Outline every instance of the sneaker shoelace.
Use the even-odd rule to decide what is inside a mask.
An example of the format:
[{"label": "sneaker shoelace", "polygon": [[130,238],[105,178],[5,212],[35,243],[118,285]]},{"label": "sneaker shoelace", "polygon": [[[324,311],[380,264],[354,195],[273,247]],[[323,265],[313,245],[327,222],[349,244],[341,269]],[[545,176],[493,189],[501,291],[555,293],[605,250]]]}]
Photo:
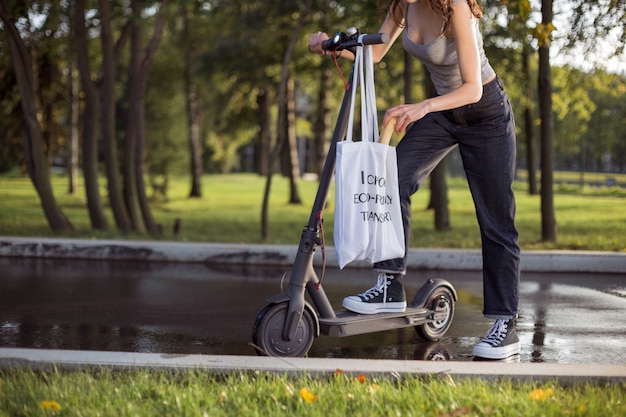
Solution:
[{"label": "sneaker shoelace", "polygon": [[503,341],[507,334],[507,325],[505,320],[501,319],[497,320],[489,331],[487,335],[483,340],[483,342],[487,343],[493,346],[497,345]]},{"label": "sneaker shoelace", "polygon": [[387,279],[387,276],[383,273],[379,274],[377,284],[373,287],[358,296],[363,298],[367,301],[374,298],[378,295],[382,293],[384,294],[384,299],[386,299],[386,290],[390,283]]}]

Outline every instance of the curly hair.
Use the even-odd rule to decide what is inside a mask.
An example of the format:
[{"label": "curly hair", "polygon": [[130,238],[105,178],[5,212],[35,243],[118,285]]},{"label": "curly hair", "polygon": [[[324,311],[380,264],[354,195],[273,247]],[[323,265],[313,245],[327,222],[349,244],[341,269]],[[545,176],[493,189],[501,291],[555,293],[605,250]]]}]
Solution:
[{"label": "curly hair", "polygon": [[[444,20],[444,34],[447,36],[451,36],[450,20],[453,12],[452,5],[452,0],[425,0],[429,7],[433,12]],[[400,26],[404,26],[404,16],[406,9],[406,4],[404,0],[389,0],[384,8],[386,10],[390,13],[396,23]],[[476,0],[467,0],[467,2],[473,15],[478,19],[482,18],[482,9]]]}]

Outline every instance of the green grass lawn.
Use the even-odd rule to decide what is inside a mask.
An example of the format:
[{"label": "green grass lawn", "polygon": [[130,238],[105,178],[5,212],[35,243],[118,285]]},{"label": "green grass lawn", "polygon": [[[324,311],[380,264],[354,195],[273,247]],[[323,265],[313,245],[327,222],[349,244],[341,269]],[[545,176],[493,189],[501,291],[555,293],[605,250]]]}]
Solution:
[{"label": "green grass lawn", "polygon": [[625,388],[623,384],[572,384],[564,386],[557,383],[515,383],[505,380],[494,382],[472,379],[454,380],[448,376],[422,377],[375,378],[363,375],[348,375],[338,371],[333,375],[314,377],[303,375],[296,377],[262,373],[233,373],[222,375],[198,371],[176,372],[99,370],[62,372],[0,371],[0,416],[200,416],[313,416],[325,417],[366,416],[432,416],[436,417],[473,416],[598,416],[609,417],[626,415]]},{"label": "green grass lawn", "polygon": [[[156,239],[172,241],[243,243],[261,243],[260,216],[266,178],[251,174],[231,174],[227,175],[206,175],[203,179],[203,197],[199,199],[188,199],[189,186],[187,178],[174,178],[170,183],[167,200],[152,202],[153,217],[163,226],[163,234]],[[518,181],[515,185],[517,204],[517,223],[520,234],[520,243],[523,249],[560,249],[618,251],[626,251],[626,192],[616,189],[587,189],[574,193],[571,186],[557,188],[555,198],[558,238],[556,243],[541,242],[540,196],[528,194],[524,183]],[[26,177],[0,176],[0,236],[55,236],[96,239],[115,238],[138,239],[154,239],[150,236],[133,234],[124,237],[116,231],[111,212],[107,207],[106,212],[110,227],[110,231],[95,231],[90,228],[84,193],[81,188],[74,196],[67,193],[67,178],[58,176],[52,179],[57,201],[76,229],[73,234],[57,235],[49,229],[30,179]],[[440,232],[434,231],[432,211],[426,210],[429,194],[427,190],[418,192],[413,199],[413,229],[411,246],[417,248],[480,248],[480,238],[472,201],[467,185],[463,179],[450,179],[449,184],[451,231]],[[269,215],[269,244],[297,244],[302,230],[308,220],[317,188],[316,181],[301,181],[299,189],[303,205],[288,205],[288,181],[277,174],[273,178]],[[333,189],[324,216],[324,231],[328,244],[332,246],[333,214]],[[173,226],[176,219],[181,219],[182,227],[178,235],[174,235]],[[102,181],[102,195],[106,202],[105,182]]]}]

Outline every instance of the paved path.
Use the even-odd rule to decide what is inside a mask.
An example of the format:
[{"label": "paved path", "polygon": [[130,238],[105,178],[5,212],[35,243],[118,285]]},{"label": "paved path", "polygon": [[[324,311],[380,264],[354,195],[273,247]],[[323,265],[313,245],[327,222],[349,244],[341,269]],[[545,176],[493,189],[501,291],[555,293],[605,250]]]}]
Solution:
[{"label": "paved path", "polygon": [[[146,261],[267,264],[288,265],[293,262],[297,250],[297,246],[287,245],[233,244],[106,240],[64,239],[8,237],[0,237],[0,256],[81,259],[98,259]],[[528,272],[553,272],[626,273],[626,253],[582,251],[522,251],[521,270]],[[482,266],[482,259],[480,250],[446,249],[409,249],[407,268],[412,269],[455,270],[480,270]],[[328,265],[338,265],[334,247],[327,247],[326,252]],[[369,264],[355,262],[348,267],[370,267]],[[321,263],[323,257],[318,254],[314,257],[316,263]]]}]

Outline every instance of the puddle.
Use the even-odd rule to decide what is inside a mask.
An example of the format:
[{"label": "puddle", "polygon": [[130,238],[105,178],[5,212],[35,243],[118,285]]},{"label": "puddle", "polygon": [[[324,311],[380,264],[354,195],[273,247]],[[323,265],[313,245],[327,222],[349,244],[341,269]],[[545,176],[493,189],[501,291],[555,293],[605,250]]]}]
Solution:
[{"label": "puddle", "polygon": [[[284,268],[219,266],[199,264],[178,264],[0,258],[0,346],[7,347],[143,352],[170,354],[255,355],[254,349],[250,346],[252,327],[257,314],[265,305],[265,299],[280,292]],[[522,274],[518,331],[522,346],[521,362],[576,363],[623,363],[623,348],[626,344],[626,293],[624,288],[626,274]],[[471,349],[490,327],[490,322],[482,316],[482,283],[480,273],[453,271],[410,271],[405,282],[409,299],[428,278],[442,277],[451,282],[459,294],[455,318],[446,336],[440,342],[423,342],[411,328],[343,338],[319,337],[308,354],[313,357],[361,358],[424,360],[472,360]],[[339,307],[345,295],[359,293],[370,287],[376,277],[370,270],[348,269],[342,271],[329,269],[324,278],[325,290],[332,304]]]}]

